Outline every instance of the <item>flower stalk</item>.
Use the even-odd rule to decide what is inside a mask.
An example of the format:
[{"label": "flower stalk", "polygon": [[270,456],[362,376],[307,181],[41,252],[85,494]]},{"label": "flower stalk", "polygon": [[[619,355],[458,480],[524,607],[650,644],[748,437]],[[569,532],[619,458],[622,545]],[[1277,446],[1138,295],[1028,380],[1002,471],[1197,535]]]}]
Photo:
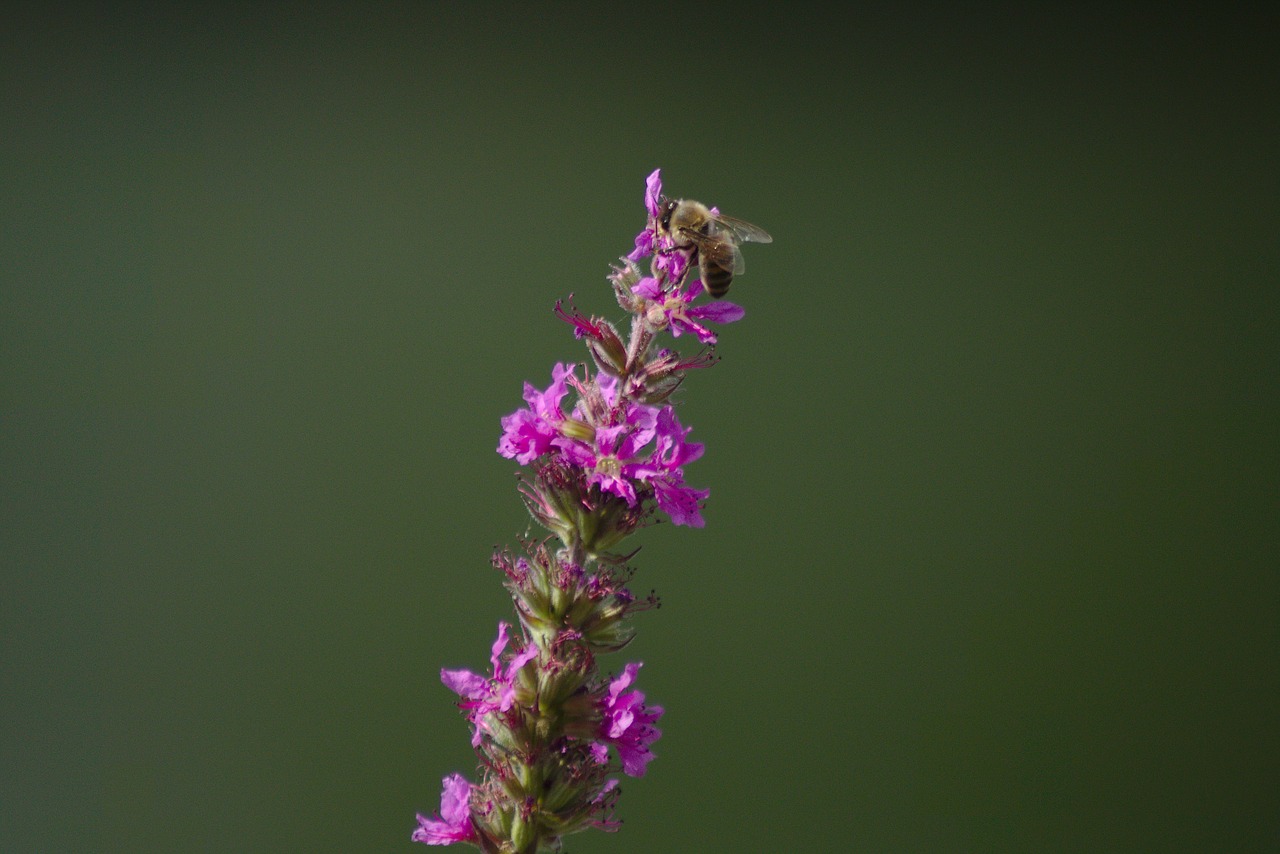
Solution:
[{"label": "flower stalk", "polygon": [[[645,184],[646,226],[607,279],[631,324],[625,339],[611,322],[557,302],[554,311],[586,345],[589,362],[555,364],[547,388],[524,384],[525,406],[502,418],[498,453],[523,465],[517,488],[531,516],[551,536],[495,552],[492,561],[514,603],[515,624],[500,621],[487,673],[444,668],[441,681],[459,697],[458,705],[469,722],[479,765],[476,783],[456,773],[444,778],[439,812],[419,817],[413,840],[431,845],[465,843],[489,854],[525,854],[560,849],[564,836],[591,828],[618,830],[615,810],[620,791],[617,773],[641,778],[652,758],[662,710],[633,687],[642,663],[631,661],[609,675],[599,667],[598,657],[623,650],[636,634],[629,617],[659,605],[654,595],[638,600],[627,587],[635,571],[617,550],[636,530],[666,516],[675,524],[701,528],[708,491],[685,483],[685,466],[703,455],[704,445],[690,441],[670,399],[689,371],[713,365],[716,336],[707,324],[733,322],[744,316],[741,307],[722,301],[694,305],[705,289],[697,279],[696,250],[664,231],[660,172],[655,170]],[[654,346],[663,332],[695,335],[704,348],[690,358]],[[650,258],[649,276],[642,275],[636,262]]]}]

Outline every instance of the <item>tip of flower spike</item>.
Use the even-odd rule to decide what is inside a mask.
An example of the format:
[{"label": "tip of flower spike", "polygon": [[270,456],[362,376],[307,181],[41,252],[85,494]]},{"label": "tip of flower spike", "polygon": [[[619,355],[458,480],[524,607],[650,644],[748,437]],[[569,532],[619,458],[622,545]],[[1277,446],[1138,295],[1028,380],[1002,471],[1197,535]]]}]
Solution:
[{"label": "tip of flower spike", "polygon": [[661,169],[657,168],[651,173],[646,180],[645,204],[650,216],[657,218],[660,214],[660,201],[662,194]]}]

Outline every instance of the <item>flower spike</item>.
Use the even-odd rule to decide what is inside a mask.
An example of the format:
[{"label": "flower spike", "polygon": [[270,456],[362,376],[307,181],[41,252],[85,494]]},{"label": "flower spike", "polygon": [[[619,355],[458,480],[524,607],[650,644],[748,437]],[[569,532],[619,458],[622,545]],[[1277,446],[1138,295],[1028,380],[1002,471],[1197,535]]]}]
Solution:
[{"label": "flower spike", "polygon": [[[635,685],[641,663],[628,663],[612,677],[603,674],[597,659],[625,648],[636,634],[630,617],[659,605],[656,595],[638,598],[627,587],[635,571],[629,564],[638,550],[614,551],[639,529],[666,517],[675,525],[702,528],[709,490],[686,484],[686,468],[704,455],[704,444],[690,441],[672,398],[690,371],[715,365],[717,334],[709,325],[740,321],[745,311],[734,303],[704,299],[704,283],[688,274],[697,268],[698,237],[671,227],[678,205],[665,198],[659,169],[646,178],[643,201],[646,219],[630,253],[612,267],[607,279],[631,329],[579,311],[570,298],[555,303],[554,312],[586,346],[590,359],[553,364],[549,385],[523,384],[523,406],[501,418],[497,452],[522,466],[516,486],[533,522],[549,533],[541,542],[526,536],[520,549],[496,549],[491,559],[513,601],[516,622],[499,621],[486,671],[442,668],[440,681],[453,692],[468,724],[477,761],[478,783],[455,773],[444,777],[439,810],[431,817],[420,815],[410,839],[429,845],[465,844],[490,854],[526,854],[561,850],[564,837],[590,828],[617,831],[618,774],[641,778],[653,760],[663,707],[649,704]],[[695,337],[703,349],[688,357],[658,343],[666,335]],[[636,264],[648,257],[648,276]]]}]

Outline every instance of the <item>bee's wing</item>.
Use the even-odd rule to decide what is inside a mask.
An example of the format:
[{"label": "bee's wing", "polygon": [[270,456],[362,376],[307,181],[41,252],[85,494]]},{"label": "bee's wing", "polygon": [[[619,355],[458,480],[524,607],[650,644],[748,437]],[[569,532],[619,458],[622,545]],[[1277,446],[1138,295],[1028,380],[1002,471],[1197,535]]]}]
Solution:
[{"label": "bee's wing", "polygon": [[686,229],[685,234],[697,246],[700,257],[704,262],[726,270],[730,270],[736,275],[741,275],[745,269],[743,258],[733,239],[721,234],[705,234]]},{"label": "bee's wing", "polygon": [[772,243],[772,236],[763,229],[753,224],[733,217],[721,214],[716,217],[717,222],[732,233],[738,242]]}]

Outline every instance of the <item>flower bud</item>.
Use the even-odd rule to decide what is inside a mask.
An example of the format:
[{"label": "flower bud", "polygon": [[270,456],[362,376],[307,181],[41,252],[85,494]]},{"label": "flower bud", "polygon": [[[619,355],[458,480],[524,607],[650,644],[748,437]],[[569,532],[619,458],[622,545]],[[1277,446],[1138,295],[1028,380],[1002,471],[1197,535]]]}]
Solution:
[{"label": "flower bud", "polygon": [[589,424],[573,418],[565,418],[558,427],[559,432],[565,437],[579,440],[588,443],[594,442],[595,436],[595,428]]},{"label": "flower bud", "polygon": [[666,313],[661,305],[657,303],[651,303],[646,307],[645,319],[649,326],[658,331],[665,329],[668,324],[668,318]]},{"label": "flower bud", "polygon": [[618,334],[612,325],[601,319],[596,319],[599,337],[587,337],[587,348],[600,370],[611,375],[618,376],[624,370],[626,361],[626,348]]},{"label": "flower bud", "polygon": [[626,348],[613,325],[603,318],[583,316],[571,303],[568,311],[559,300],[555,307],[555,314],[573,326],[575,338],[586,339],[589,351],[602,371],[614,375],[621,373],[626,363]]},{"label": "flower bud", "polygon": [[522,815],[517,814],[512,821],[510,837],[514,852],[524,852],[533,850],[530,846],[536,842],[536,825]]},{"label": "flower bud", "polygon": [[571,542],[576,526],[576,517],[571,508],[566,508],[558,495],[521,479],[519,491],[527,509],[534,520],[565,543]]},{"label": "flower bud", "polygon": [[634,314],[641,310],[643,302],[632,290],[641,277],[638,267],[629,259],[624,256],[619,259],[621,264],[613,267],[611,273],[608,278],[612,286],[619,305],[627,314]]},{"label": "flower bud", "polygon": [[683,381],[685,375],[677,373],[664,376],[647,376],[639,378],[639,387],[635,392],[635,396],[642,402],[649,405],[659,405],[667,402],[671,395],[680,385]]}]

